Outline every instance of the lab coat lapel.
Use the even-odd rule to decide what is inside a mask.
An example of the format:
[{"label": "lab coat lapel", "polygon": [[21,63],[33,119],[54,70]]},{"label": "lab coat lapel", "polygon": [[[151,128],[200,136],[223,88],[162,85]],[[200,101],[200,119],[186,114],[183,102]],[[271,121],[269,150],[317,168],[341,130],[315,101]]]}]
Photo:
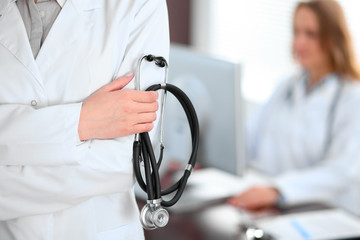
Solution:
[{"label": "lab coat lapel", "polygon": [[24,66],[29,70],[40,85],[42,86],[40,78],[41,79],[31,48],[26,31],[22,18],[14,0],[1,0],[0,7],[0,44],[9,50],[15,57]]},{"label": "lab coat lapel", "polygon": [[90,11],[100,8],[101,4],[101,1],[95,0],[67,0],[67,1],[62,9],[49,32],[49,33],[42,46],[36,59],[41,71],[42,68],[50,65],[62,54],[78,40],[84,32],[90,29],[93,25],[93,21],[91,17]]}]

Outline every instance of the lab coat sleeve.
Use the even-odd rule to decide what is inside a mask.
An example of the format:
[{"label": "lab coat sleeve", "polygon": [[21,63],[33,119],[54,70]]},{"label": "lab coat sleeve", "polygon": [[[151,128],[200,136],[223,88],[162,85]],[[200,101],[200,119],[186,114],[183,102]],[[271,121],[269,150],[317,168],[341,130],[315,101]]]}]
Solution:
[{"label": "lab coat sleeve", "polygon": [[71,166],[48,167],[0,166],[0,221],[4,221],[21,217],[52,213],[58,211],[74,206],[92,197],[102,195],[127,191],[133,187],[133,181],[128,180],[133,178],[132,173],[123,173],[109,170],[107,171],[100,171],[88,167],[80,166]]},{"label": "lab coat sleeve", "polygon": [[356,96],[346,93],[345,99],[340,102],[337,110],[333,128],[333,136],[330,148],[323,161],[318,164],[302,170],[295,170],[287,172],[275,178],[274,182],[276,187],[278,188],[284,197],[285,203],[293,203],[307,201],[328,201],[344,191],[348,191],[348,188],[355,185],[354,183],[359,183],[357,186],[358,196],[360,196],[360,187],[359,189],[360,179],[359,175],[360,169],[360,114],[356,109],[360,102],[360,93],[358,90]]},{"label": "lab coat sleeve", "polygon": [[[73,165],[69,165],[63,162],[64,155],[68,155],[71,159],[75,160],[73,151],[78,151],[72,148],[79,148],[79,151],[87,151],[87,144],[76,145],[78,120],[81,104],[75,103],[67,105],[50,107],[36,110],[28,107],[4,105],[0,108],[2,112],[0,118],[1,130],[0,137],[3,148],[0,153],[3,162],[0,166],[0,220],[6,220],[39,214],[53,213],[75,205],[95,196],[127,191],[133,187],[133,176],[131,171],[126,172],[116,169],[102,167],[98,168],[92,166],[83,161]],[[130,35],[126,51],[118,72],[118,76],[122,76],[130,71],[134,71],[139,56],[145,53],[168,57],[169,45],[167,12],[165,0],[158,0],[154,1],[138,1],[138,11],[134,18],[133,30]],[[152,64],[144,69],[144,82],[142,88],[153,83],[163,81],[162,77],[152,78],[148,76],[161,76],[163,69],[156,70]],[[12,139],[18,150],[34,147],[30,152],[35,152],[34,148],[38,149],[38,156],[26,156],[27,160],[21,159],[26,155],[15,152],[16,148],[9,150],[7,137]],[[120,152],[123,160],[131,163],[132,153],[128,145],[133,142],[133,137],[126,137],[121,140],[125,148]],[[66,144],[56,149],[51,153],[43,153],[41,148],[50,148],[59,144],[59,141]],[[15,121],[21,118],[23,123],[26,118],[32,123],[27,125],[28,129]],[[59,130],[68,132],[66,136],[58,137],[52,135]],[[49,156],[59,162],[55,166],[48,160]],[[17,164],[6,164],[10,161],[24,161]],[[33,146],[34,138],[39,146]],[[33,136],[36,132],[41,136]],[[18,134],[16,138],[10,134]],[[31,144],[26,140],[31,138]],[[134,87],[129,83],[129,88]],[[24,131],[19,131],[17,127]]]},{"label": "lab coat sleeve", "polygon": [[79,122],[79,115],[81,108],[81,103],[60,105],[36,109],[30,106],[15,104],[0,104],[0,166],[39,165],[55,166],[66,164],[77,164],[83,157],[87,148],[77,146],[80,142],[78,135],[77,127]]}]

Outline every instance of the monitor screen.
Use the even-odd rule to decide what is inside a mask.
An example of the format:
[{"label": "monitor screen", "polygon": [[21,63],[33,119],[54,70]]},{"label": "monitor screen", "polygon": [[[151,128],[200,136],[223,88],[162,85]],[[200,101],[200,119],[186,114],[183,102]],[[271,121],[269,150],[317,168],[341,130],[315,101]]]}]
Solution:
[{"label": "monitor screen", "polygon": [[[170,50],[169,69],[169,82],[179,87],[185,92],[192,102],[194,106],[198,116],[200,127],[200,144],[197,161],[202,167],[214,167],[237,175],[241,175],[244,169],[244,165],[243,120],[245,119],[243,113],[243,101],[241,95],[241,65],[238,63],[218,58],[197,52],[183,46],[176,45],[172,45]],[[164,122],[164,140],[166,149],[165,160],[172,161],[187,162],[191,152],[191,140],[189,127],[186,116],[177,100],[170,94],[168,94],[165,107]]]}]

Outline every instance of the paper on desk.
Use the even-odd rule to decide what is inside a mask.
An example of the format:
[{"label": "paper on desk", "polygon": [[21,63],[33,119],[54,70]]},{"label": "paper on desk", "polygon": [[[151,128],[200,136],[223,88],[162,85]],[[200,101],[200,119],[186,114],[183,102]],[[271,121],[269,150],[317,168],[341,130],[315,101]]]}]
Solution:
[{"label": "paper on desk", "polygon": [[209,192],[209,197],[225,197],[233,195],[241,192],[254,185],[259,184],[264,184],[268,181],[260,175],[253,172],[249,172],[245,174],[245,176],[241,177],[225,172],[215,168],[207,168],[205,169],[197,170],[192,173],[188,181],[188,190],[192,191],[196,190],[198,195],[202,195],[205,193]]},{"label": "paper on desk", "polygon": [[360,219],[340,209],[333,209],[329,210],[324,210],[302,213],[291,214],[260,220],[257,221],[257,226],[261,228],[268,233],[272,234],[277,239],[282,240],[289,239],[293,240],[314,239],[318,240],[346,238],[360,236]]},{"label": "paper on desk", "polygon": [[174,211],[182,211],[195,210],[195,209],[218,200],[233,196],[242,192],[252,186],[256,185],[265,184],[267,180],[253,172],[249,172],[243,177],[236,176],[214,168],[205,168],[207,169],[196,170],[191,174],[184,192],[180,200],[172,209]]}]

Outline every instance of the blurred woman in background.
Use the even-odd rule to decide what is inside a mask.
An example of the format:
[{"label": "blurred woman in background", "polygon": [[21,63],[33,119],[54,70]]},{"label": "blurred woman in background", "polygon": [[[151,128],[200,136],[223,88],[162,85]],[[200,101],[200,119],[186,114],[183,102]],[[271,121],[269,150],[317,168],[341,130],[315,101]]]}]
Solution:
[{"label": "blurred woman in background", "polygon": [[230,204],[252,210],[274,206],[278,204],[289,204],[303,202],[323,201],[335,204],[360,215],[360,111],[357,110],[360,105],[360,71],[358,67],[352,41],[342,8],[335,0],[314,0],[299,3],[295,10],[293,21],[293,53],[302,70],[297,74],[282,84],[263,108],[255,120],[250,122],[249,133],[249,165],[270,177],[271,181],[268,186],[259,186],[251,188],[239,195],[229,199]]}]

